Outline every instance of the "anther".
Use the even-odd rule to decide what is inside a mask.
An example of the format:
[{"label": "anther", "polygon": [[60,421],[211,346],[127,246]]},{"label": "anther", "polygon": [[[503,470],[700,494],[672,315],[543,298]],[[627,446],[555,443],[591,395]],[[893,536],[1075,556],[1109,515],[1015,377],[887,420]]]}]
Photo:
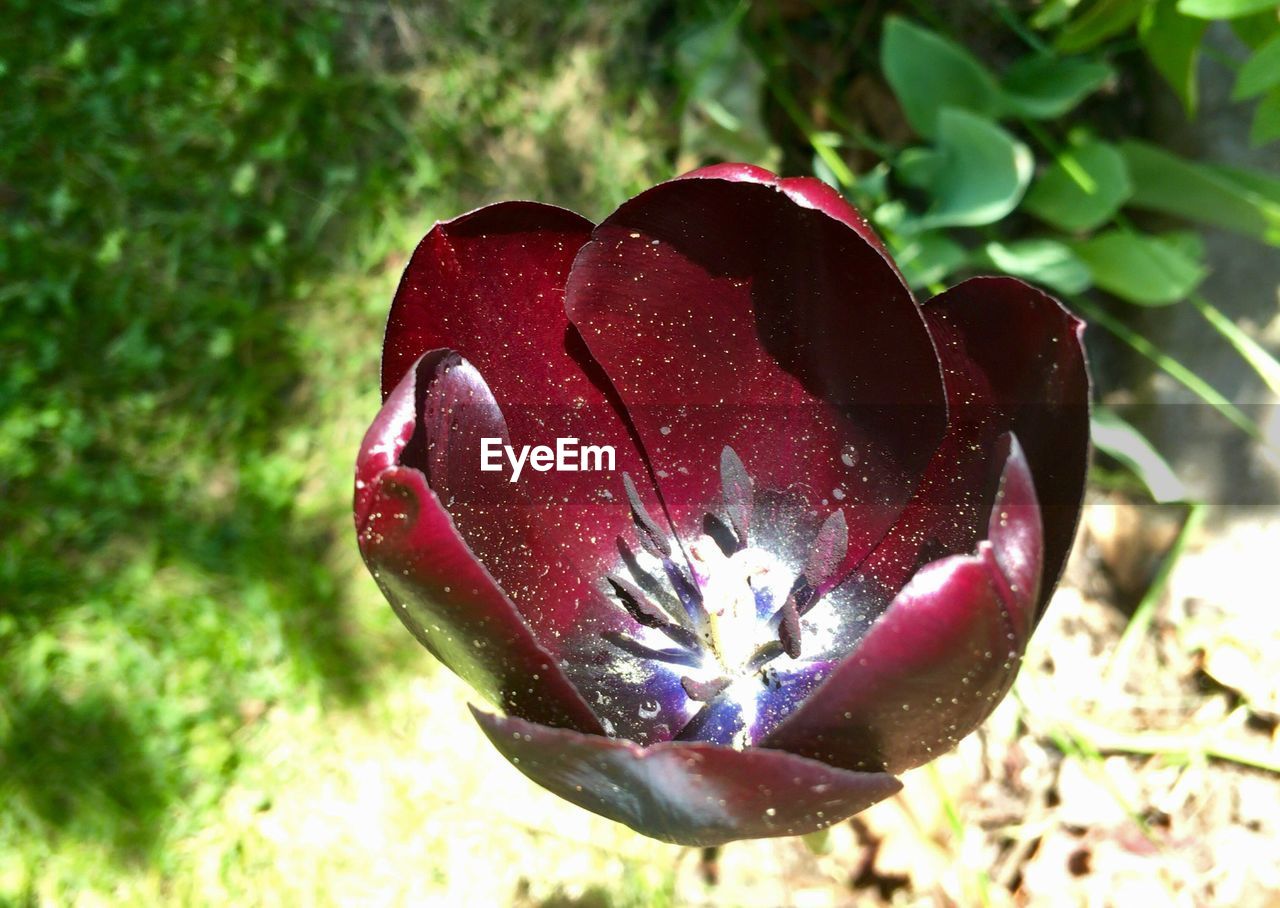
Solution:
[{"label": "anther", "polygon": [[641,625],[659,630],[679,646],[689,649],[696,649],[700,647],[699,639],[687,619],[669,613],[649,599],[639,587],[622,577],[610,574],[606,578],[618,600],[631,617]]},{"label": "anther", "polygon": [[640,532],[641,545],[654,556],[660,558],[669,558],[672,551],[666,535],[649,514],[640,500],[636,487],[627,472],[623,472],[622,476],[625,493],[629,504],[633,520]]},{"label": "anther", "polygon": [[845,559],[848,547],[848,535],[847,524],[842,510],[835,510],[823,523],[811,547],[803,572],[806,582],[816,592],[826,581],[830,580]]},{"label": "anther", "polygon": [[740,547],[746,547],[749,543],[749,534],[754,502],[754,492],[753,483],[741,460],[731,447],[725,446],[722,451],[720,469],[721,483],[727,513]]},{"label": "anther", "polygon": [[619,601],[634,620],[647,627],[656,628],[670,622],[669,616],[658,606],[651,601],[639,587],[622,577],[610,575],[605,577]]},{"label": "anther", "polygon": [[771,661],[783,653],[783,648],[779,640],[771,640],[758,647],[748,661],[744,670],[747,675],[760,670]]},{"label": "anther", "polygon": [[656,577],[639,564],[635,552],[623,537],[619,536],[616,541],[617,549],[625,566],[641,590],[664,607],[673,617],[682,611],[681,605],[674,593]]},{"label": "anther", "polygon": [[779,612],[780,620],[778,627],[779,641],[786,654],[794,659],[799,657],[801,653],[801,635],[800,618],[796,603],[795,595],[790,595]]},{"label": "anther", "polygon": [[684,648],[660,648],[647,646],[617,631],[610,630],[602,632],[601,637],[616,648],[639,658],[681,665],[691,668],[698,668],[702,663],[701,657],[697,652]]},{"label": "anther", "polygon": [[723,677],[708,681],[698,681],[684,675],[680,682],[689,699],[701,702],[708,702],[712,700],[730,685],[729,679]]}]

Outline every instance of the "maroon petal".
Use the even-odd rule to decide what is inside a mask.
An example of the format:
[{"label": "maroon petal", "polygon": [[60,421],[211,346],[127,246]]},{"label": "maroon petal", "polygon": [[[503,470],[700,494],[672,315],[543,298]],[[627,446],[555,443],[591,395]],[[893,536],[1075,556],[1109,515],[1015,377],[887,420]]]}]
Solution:
[{"label": "maroon petal", "polygon": [[821,211],[852,228],[879,251],[904,284],[904,279],[881,239],[869,222],[833,188],[822,180],[812,177],[781,178],[766,169],[754,165],[739,163],[721,163],[704,167],[683,175],[680,179],[694,179],[709,178],[758,183],[779,188],[798,204]]},{"label": "maroon petal", "polygon": [[494,746],[529,778],[563,798],[653,838],[684,845],[711,846],[742,839],[805,834],[825,828],[899,791],[902,783],[888,774],[846,771],[787,753],[750,748],[741,751],[719,745],[669,742],[644,748],[628,741],[581,734],[514,719],[497,717],[472,709],[476,719]]},{"label": "maroon petal", "polygon": [[979,396],[997,432],[1013,431],[1023,447],[1030,467],[1043,522],[1045,552],[1039,612],[1043,609],[1069,554],[1081,508],[1088,464],[1090,384],[1083,346],[1084,323],[1048,295],[1014,278],[986,277],[968,280],[931,299],[923,308],[950,382],[952,374],[965,374],[972,393]]},{"label": "maroon petal", "polygon": [[[461,534],[541,635],[542,611],[555,611],[556,631],[573,626],[584,582],[595,590],[616,561],[616,536],[630,530],[630,513],[623,498],[622,471],[634,476],[648,505],[660,513],[643,461],[611,388],[564,313],[564,288],[574,256],[588,237],[592,224],[570,211],[532,202],[507,202],[488,206],[435,226],[414,253],[398,289],[387,328],[383,361],[384,395],[409,364],[426,351],[441,348],[457,351],[478,369],[505,418],[512,447],[554,445],[559,438],[576,439],[581,445],[613,446],[616,470],[594,472],[524,471],[519,482],[484,486],[494,494],[446,504]],[[464,469],[479,472],[478,452]],[[507,557],[517,543],[522,557]]]},{"label": "maroon petal", "polygon": [[899,772],[927,761],[953,746],[988,716],[1013,681],[1026,643],[1030,615],[1037,597],[1042,546],[1039,516],[1027,462],[1015,440],[1007,440],[1008,458],[991,512],[988,539],[978,545],[976,554],[950,557],[925,565],[907,584],[854,650],[812,695],[761,743],[851,769]]},{"label": "maroon petal", "polygon": [[568,324],[563,312],[563,287],[575,255],[589,238],[593,224],[573,212],[540,203],[517,201],[492,204],[434,226],[414,251],[395,296],[386,329],[382,367],[382,387],[384,399],[419,356],[432,349],[447,348],[461,352],[484,376],[503,405],[516,401],[541,404],[583,394],[593,403],[600,396],[566,336]]},{"label": "maroon petal", "polygon": [[1021,649],[1025,647],[1045,583],[1057,578],[1047,577],[1045,569],[1046,542],[1042,511],[1027,456],[1017,436],[1011,433],[1002,437],[999,447],[999,460],[1005,463],[987,526],[987,540],[999,571],[996,579]]},{"label": "maroon petal", "polygon": [[909,496],[945,429],[945,403],[937,358],[917,305],[879,249],[847,222],[766,182],[704,175],[665,183],[626,203],[597,229],[576,260],[565,294],[569,315],[624,400],[658,480],[665,501],[682,533],[695,533],[704,509],[721,498],[717,467],[726,444],[738,454],[756,488],[795,492],[822,513],[841,506],[849,510],[849,564],[879,540]]},{"label": "maroon petal", "polygon": [[[572,626],[587,585],[594,591],[616,560],[615,539],[630,527],[630,513],[623,500],[621,472],[630,471],[653,508],[657,501],[638,450],[611,389],[564,313],[564,288],[573,259],[590,234],[591,223],[570,211],[529,201],[493,204],[434,227],[415,250],[395,297],[384,343],[383,372],[384,395],[412,361],[429,349],[455,349],[479,370],[505,418],[511,445],[554,445],[558,438],[577,439],[582,445],[613,446],[616,471],[574,472],[524,470],[520,483],[485,487],[494,494],[447,505],[465,540],[542,635],[542,611],[555,611],[555,632]],[[479,471],[478,453],[469,469]],[[518,543],[521,557],[509,557]]]},{"label": "maroon petal", "polygon": [[[612,389],[564,313],[564,288],[573,258],[588,237],[591,224],[573,213],[528,201],[492,205],[435,227],[415,251],[399,288],[388,325],[384,353],[384,391],[425,349],[446,348],[460,352],[479,372],[505,422],[505,439],[516,449],[576,438],[578,444],[613,448],[613,469],[587,472],[539,471],[528,465],[517,483],[507,482],[512,467],[481,475],[479,450],[454,445],[448,478],[430,471],[430,486],[439,494],[463,540],[525,617],[540,645],[554,656],[596,707],[617,706],[600,712],[622,734],[660,737],[664,723],[673,735],[684,718],[677,677],[641,662],[619,673],[604,633],[634,633],[637,624],[607,594],[606,575],[621,569],[618,538],[633,539],[634,529],[621,475],[629,473],[650,513],[663,514],[647,468]],[[651,721],[639,719],[635,706],[657,698],[665,715]]]},{"label": "maroon petal", "polygon": [[923,564],[947,555],[971,552],[987,526],[995,464],[1003,463],[1003,436],[1012,430],[1026,448],[1043,515],[1046,543],[1044,599],[1048,598],[1070,546],[1083,492],[1088,442],[1088,380],[1080,337],[1084,325],[1051,298],[1024,283],[1008,278],[976,278],[933,298],[923,309],[944,367],[949,409],[948,431],[908,506],[871,556],[858,568],[861,575],[891,595]]},{"label": "maroon petal", "polygon": [[[541,648],[507,596],[470,551],[421,470],[399,464],[415,434],[420,406],[438,412],[445,400],[466,396],[467,385],[474,387],[474,370],[459,368],[457,357],[439,350],[409,370],[387,399],[363,441],[356,465],[355,517],[359,544],[366,564],[403,623],[435,656],[491,702],[512,713],[542,723],[589,732],[602,732],[601,725],[547,650]],[[461,432],[500,430],[501,415],[482,399],[457,415]],[[449,466],[424,449],[427,469],[434,462],[443,485],[449,485]]]}]

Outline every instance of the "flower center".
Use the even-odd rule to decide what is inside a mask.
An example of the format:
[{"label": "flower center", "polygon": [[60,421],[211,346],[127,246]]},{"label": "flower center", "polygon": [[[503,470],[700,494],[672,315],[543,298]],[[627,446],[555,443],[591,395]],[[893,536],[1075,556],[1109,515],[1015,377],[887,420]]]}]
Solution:
[{"label": "flower center", "polygon": [[742,674],[759,648],[777,640],[777,631],[769,627],[769,620],[786,600],[796,579],[795,572],[786,568],[774,554],[759,548],[746,547],[727,555],[711,537],[703,535],[689,546],[690,567],[702,594],[702,605],[707,614],[710,647],[726,675]]},{"label": "flower center", "polygon": [[602,637],[617,650],[634,658],[671,666],[689,700],[710,704],[725,695],[746,703],[745,687],[753,684],[777,687],[779,673],[768,664],[785,655],[794,661],[802,655],[802,617],[820,601],[845,559],[848,531],[840,509],[827,516],[796,565],[753,541],[754,485],[736,454],[726,446],[720,468],[727,522],[714,514],[705,515],[705,532],[683,548],[647,513],[628,474],[622,479],[640,544],[638,550],[619,538],[622,565],[607,578],[611,594],[644,631],[636,634],[605,631]]}]

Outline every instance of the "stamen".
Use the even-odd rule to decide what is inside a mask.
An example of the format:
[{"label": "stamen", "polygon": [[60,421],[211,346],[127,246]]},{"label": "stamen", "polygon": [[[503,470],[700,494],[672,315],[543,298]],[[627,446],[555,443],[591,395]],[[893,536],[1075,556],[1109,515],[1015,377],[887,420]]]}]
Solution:
[{"label": "stamen", "polygon": [[720,469],[721,481],[727,514],[741,547],[746,547],[749,543],[749,533],[754,504],[754,490],[753,483],[741,460],[731,447],[725,446],[722,451]]},{"label": "stamen", "polygon": [[626,579],[610,574],[606,579],[613,589],[617,598],[632,617],[639,623],[647,627],[657,628],[670,623],[665,612],[649,600],[643,591]]},{"label": "stamen", "polygon": [[695,651],[682,648],[658,648],[648,646],[618,631],[608,630],[600,635],[605,641],[622,651],[639,658],[659,661],[670,664],[682,665],[691,668],[699,668],[702,664],[702,656]]},{"label": "stamen", "polygon": [[668,580],[677,593],[691,624],[691,629],[702,638],[707,639],[710,632],[709,617],[703,605],[703,594],[697,583],[688,578],[676,563],[668,557],[663,563]]},{"label": "stamen", "polygon": [[816,591],[835,574],[846,556],[848,547],[848,535],[847,524],[842,510],[838,509],[828,516],[822,525],[811,547],[803,573],[808,585]]},{"label": "stamen", "polygon": [[793,659],[798,658],[801,653],[801,637],[800,616],[797,608],[795,596],[790,595],[779,612],[780,619],[778,627],[779,641],[784,651]]},{"label": "stamen", "polygon": [[640,499],[634,483],[627,472],[623,472],[622,476],[624,488],[633,519],[640,532],[641,545],[655,557],[667,559],[671,556],[672,550],[665,534],[657,523],[648,513]]},{"label": "stamen", "polygon": [[[635,635],[613,629],[600,635],[616,651],[652,664],[649,669],[679,682],[688,700],[701,705],[677,736],[677,740],[706,740],[741,747],[749,744],[764,693],[792,683],[795,665],[770,664],[784,655],[800,660],[807,633],[816,636],[807,646],[822,649],[826,624],[803,622],[803,616],[831,589],[848,554],[849,533],[842,509],[826,516],[798,565],[787,545],[782,552],[765,542],[774,527],[767,525],[772,508],[755,512],[755,484],[735,451],[726,445],[721,452],[720,475],[725,511],[703,516],[700,536],[682,541],[647,511],[631,476],[623,473],[623,486],[639,541],[619,536],[616,546],[621,559],[603,590],[641,627],[662,633],[672,645],[663,645],[657,636],[630,625]],[[616,670],[627,674],[636,667],[623,662]],[[766,521],[764,527],[752,527],[757,517]]]},{"label": "stamen", "polygon": [[649,596],[660,604],[674,620],[684,623],[684,610],[678,599],[666,585],[641,565],[634,551],[622,537],[618,537],[616,545],[623,563],[640,588]]},{"label": "stamen", "polygon": [[736,535],[726,522],[714,514],[704,514],[702,525],[702,534],[712,540],[724,555],[729,556],[738,550],[739,546]]},{"label": "stamen", "polygon": [[698,648],[699,642],[697,635],[690,629],[672,622],[672,618],[666,611],[651,601],[640,588],[621,577],[610,575],[605,578],[611,586],[619,602],[633,619],[643,626],[657,629],[662,632],[678,645],[687,648]]},{"label": "stamen", "polygon": [[771,640],[759,647],[748,661],[744,670],[747,675],[760,670],[769,662],[776,658],[784,652],[782,645],[778,640]]}]

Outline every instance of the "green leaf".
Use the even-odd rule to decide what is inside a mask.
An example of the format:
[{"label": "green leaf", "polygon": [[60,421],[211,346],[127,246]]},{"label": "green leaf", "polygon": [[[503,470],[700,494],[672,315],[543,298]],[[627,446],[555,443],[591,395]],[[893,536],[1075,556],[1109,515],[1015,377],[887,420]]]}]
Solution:
[{"label": "green leaf", "polygon": [[880,162],[861,174],[857,174],[855,178],[855,184],[861,196],[873,202],[881,202],[888,198],[888,177],[891,167],[885,162]]},{"label": "green leaf", "polygon": [[944,155],[932,148],[915,147],[906,149],[899,154],[893,164],[894,172],[903,184],[916,188],[927,188],[934,183],[945,161]]},{"label": "green leaf", "polygon": [[741,12],[700,24],[683,36],[676,47],[676,66],[684,93],[684,103],[680,126],[680,151],[691,160],[723,159],[747,161],[776,167],[779,153],[763,120],[762,105],[766,75],[764,69],[740,34],[738,23]]},{"label": "green leaf", "polygon": [[889,16],[886,21],[881,49],[881,65],[886,78],[902,106],[908,121],[918,134],[931,138],[937,134],[939,113],[946,107],[961,108],[975,112],[994,115],[1000,106],[1000,91],[995,79],[970,52],[957,43],[898,16]]},{"label": "green leaf", "polygon": [[1265,349],[1223,313],[1198,294],[1192,294],[1190,298],[1192,303],[1210,325],[1222,335],[1254,370],[1273,394],[1280,396],[1280,363]]},{"label": "green leaf", "polygon": [[1250,142],[1252,146],[1258,147],[1280,137],[1280,89],[1274,89],[1263,97],[1255,109],[1253,122],[1250,133]]},{"label": "green leaf", "polygon": [[1280,178],[1258,170],[1219,164],[1204,164],[1205,168],[1223,178],[1275,205],[1280,207]]},{"label": "green leaf", "polygon": [[1205,244],[1202,236],[1196,232],[1188,230],[1184,231],[1173,231],[1163,234],[1160,238],[1186,258],[1200,262],[1205,259]]},{"label": "green leaf", "polygon": [[1024,207],[1038,218],[1066,232],[1082,232],[1091,230],[1108,221],[1128,198],[1132,190],[1128,171],[1123,157],[1114,145],[1097,140],[1086,139],[1077,145],[1062,152],[1051,167],[1038,179],[1027,196]]},{"label": "green leaf", "polygon": [[831,849],[830,840],[830,830],[825,828],[815,832],[806,834],[801,837],[802,842],[811,853],[817,855],[823,855],[829,853]]},{"label": "green leaf", "polygon": [[1185,236],[1160,237],[1119,230],[1111,230],[1092,238],[1074,244],[1075,252],[1086,264],[1096,285],[1122,299],[1139,305],[1156,306],[1172,304],[1184,298],[1198,286],[1208,273],[1199,258],[1187,245]]},{"label": "green leaf", "polygon": [[899,199],[890,199],[876,207],[871,213],[871,219],[877,228],[886,232],[905,230],[909,226],[908,222],[911,215],[905,203]]},{"label": "green leaf", "polygon": [[934,204],[916,225],[917,230],[946,226],[978,226],[995,222],[1014,210],[1026,191],[1033,167],[1033,157],[1027,147],[989,119],[956,109],[946,108],[939,115],[937,147],[944,160],[929,188]]},{"label": "green leaf", "polygon": [[1189,116],[1194,115],[1198,102],[1197,70],[1202,39],[1209,23],[1204,20],[1188,17],[1179,13],[1176,8],[1177,0],[1158,0],[1145,10],[1139,28],[1139,37],[1144,50],[1152,64],[1174,90]]},{"label": "green leaf", "polygon": [[1046,239],[1029,239],[1006,244],[992,241],[983,247],[983,257],[992,265],[1006,274],[1025,279],[1065,294],[1081,293],[1091,286],[1090,270],[1069,247],[1058,241]]},{"label": "green leaf", "polygon": [[1240,100],[1258,95],[1275,86],[1280,84],[1280,34],[1279,32],[1252,54],[1239,71],[1232,96],[1232,100]]},{"label": "green leaf", "polygon": [[1036,119],[1046,119],[1060,116],[1068,112],[1113,76],[1113,69],[1097,61],[1075,58],[1060,58],[1048,55],[1031,55],[1016,62],[1006,73],[1003,82],[1006,109],[1015,114]]},{"label": "green leaf", "polygon": [[1274,10],[1269,12],[1263,12],[1230,20],[1231,31],[1251,50],[1255,50],[1261,47],[1280,27],[1280,21]]},{"label": "green leaf", "polygon": [[1166,503],[1186,500],[1186,488],[1162,457],[1138,431],[1108,408],[1098,406],[1091,416],[1092,440],[1096,448],[1123,464],[1142,482],[1156,503]]},{"label": "green leaf", "polygon": [[1259,427],[1238,407],[1206,381],[1179,361],[1152,343],[1147,337],[1131,328],[1104,308],[1086,297],[1075,297],[1071,301],[1073,307],[1084,315],[1086,319],[1103,327],[1188,389],[1252,439],[1266,443],[1266,438]]},{"label": "green leaf", "polygon": [[1123,143],[1121,149],[1133,181],[1134,191],[1128,204],[1224,228],[1275,245],[1280,245],[1280,198],[1270,198],[1228,171],[1181,158],[1153,145],[1131,140]]},{"label": "green leaf", "polygon": [[925,288],[942,280],[966,263],[968,256],[966,249],[941,231],[915,234],[894,248],[894,258],[911,288],[916,289]]},{"label": "green leaf", "polygon": [[1054,26],[1060,25],[1068,19],[1080,0],[1049,0],[1029,19],[1032,27],[1039,30],[1045,30]]},{"label": "green leaf", "polygon": [[1228,19],[1240,17],[1268,10],[1274,10],[1277,6],[1276,0],[1179,0],[1177,9],[1185,15],[1208,19]]},{"label": "green leaf", "polygon": [[842,139],[838,134],[820,131],[810,131],[807,137],[815,153],[816,174],[830,185],[843,191],[854,191],[859,179],[840,155],[839,150],[842,145]]},{"label": "green leaf", "polygon": [[1084,51],[1125,30],[1137,20],[1145,5],[1145,0],[1095,0],[1085,12],[1072,20],[1062,29],[1054,43],[1055,49],[1063,53],[1076,53]]}]

